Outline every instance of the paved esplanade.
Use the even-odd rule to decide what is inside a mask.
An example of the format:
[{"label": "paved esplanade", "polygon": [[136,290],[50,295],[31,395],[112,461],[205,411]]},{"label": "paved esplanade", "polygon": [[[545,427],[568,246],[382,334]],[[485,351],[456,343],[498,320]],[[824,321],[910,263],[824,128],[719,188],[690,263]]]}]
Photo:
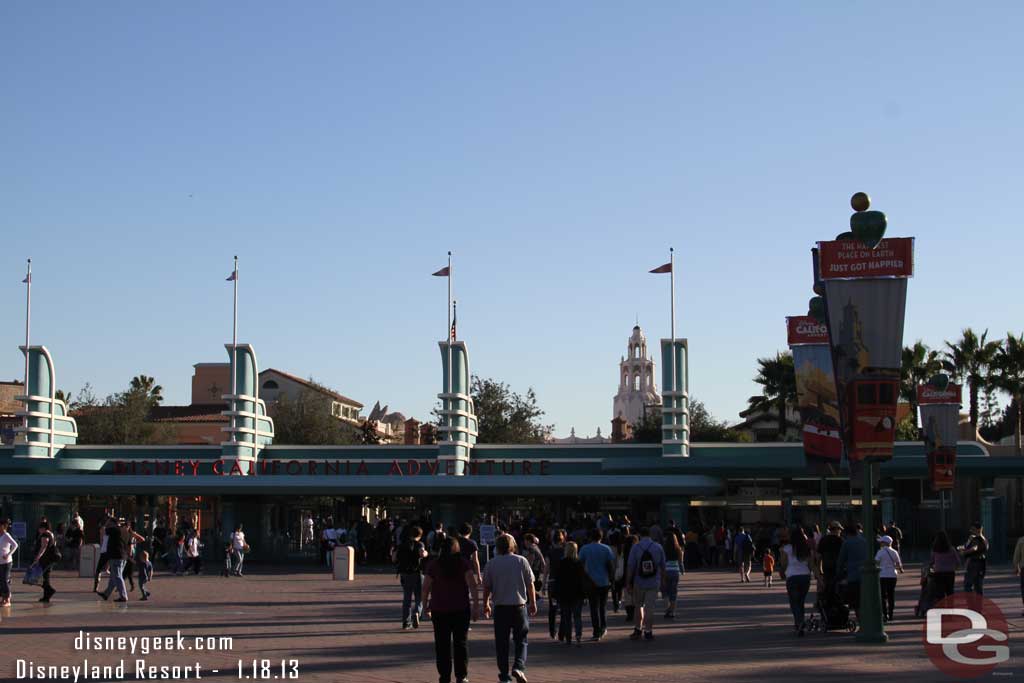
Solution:
[{"label": "paved esplanade", "polygon": [[[429,683],[436,681],[430,623],[425,621],[418,631],[400,630],[401,591],[392,573],[360,574],[355,583],[332,582],[323,573],[255,574],[242,578],[156,576],[151,602],[137,602],[137,592],[126,606],[105,603],[89,592],[91,581],[60,572],[54,583],[60,591],[49,608],[35,602],[40,592],[15,582],[14,610],[0,613],[0,681],[15,680],[15,658],[32,659],[37,664],[80,664],[83,657],[100,664],[126,659],[127,680],[134,680],[134,659],[143,658],[151,665],[201,663],[203,680],[237,680],[237,660],[271,659],[270,673],[280,675],[280,660],[299,660],[299,681]],[[793,635],[784,587],[765,589],[755,582],[741,586],[733,572],[692,572],[683,577],[676,621],[665,622],[661,600],[655,617],[655,642],[630,642],[622,613],[609,613],[610,633],[603,643],[584,642],[581,648],[559,644],[547,637],[546,621],[535,620],[530,635],[528,673],[531,682],[716,681],[948,681],[928,662],[922,644],[922,622],[911,617],[917,594],[917,567],[910,567],[898,585],[897,622],[887,628],[892,640],[881,646],[860,645],[846,633],[810,634],[800,640]],[[101,636],[173,635],[179,628],[185,636],[232,636],[231,652],[152,652],[147,656],[73,651],[74,640],[80,629]],[[1016,580],[1005,567],[993,567],[985,591],[1010,617],[1012,660],[997,671],[1024,676],[1020,638],[1022,620]],[[470,634],[470,679],[477,683],[497,680],[491,624],[481,619]]]}]

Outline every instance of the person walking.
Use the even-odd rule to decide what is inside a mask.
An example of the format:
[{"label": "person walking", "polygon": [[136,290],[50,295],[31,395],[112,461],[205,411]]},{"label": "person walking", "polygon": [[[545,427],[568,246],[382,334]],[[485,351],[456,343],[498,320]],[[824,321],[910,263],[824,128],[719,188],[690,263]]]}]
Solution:
[{"label": "person walking", "polygon": [[741,582],[750,582],[750,576],[752,562],[754,551],[754,540],[742,525],[733,539],[733,543],[739,569]]},{"label": "person walking", "polygon": [[474,570],[478,586],[482,579],[479,557],[479,545],[471,538],[473,530],[472,524],[467,523],[463,523],[460,528],[458,541],[461,555],[470,563]]},{"label": "person walking", "polygon": [[79,567],[80,555],[80,551],[84,538],[83,528],[78,524],[83,520],[76,514],[65,533],[64,554],[67,568],[77,571]]},{"label": "person walking", "polygon": [[201,571],[201,566],[200,543],[198,533],[195,529],[190,529],[187,533],[185,544],[185,564],[182,570],[182,574],[187,574],[190,568],[194,575],[199,575]]},{"label": "person walking", "polygon": [[861,574],[864,563],[868,556],[868,544],[862,533],[862,528],[860,524],[852,524],[845,529],[846,537],[841,548],[837,561],[837,575],[846,580],[846,586],[845,601],[849,608],[859,613],[860,599]]},{"label": "person walking", "polygon": [[10,587],[11,571],[13,564],[13,556],[19,546],[17,542],[9,532],[12,520],[6,519],[0,519],[0,607],[7,607],[11,605],[11,591]]},{"label": "person walking", "polygon": [[447,537],[442,521],[437,521],[434,526],[434,529],[429,532],[426,540],[426,544],[429,555],[432,559],[436,559],[439,555]]},{"label": "person walking", "polygon": [[[600,528],[593,528],[590,537],[591,541],[579,551],[579,556],[591,584],[589,593],[586,597],[589,602],[593,641],[600,641],[607,633],[607,601],[615,570],[615,553],[610,547],[602,542],[604,535]],[[675,534],[669,532],[668,537],[677,538]]]},{"label": "person walking", "polygon": [[878,539],[881,546],[874,557],[879,567],[879,571],[883,613],[883,617],[886,622],[891,622],[894,616],[895,596],[895,590],[897,582],[897,574],[904,571],[899,553],[892,547],[894,540],[890,535],[883,535]]},{"label": "person walking", "polygon": [[93,592],[98,592],[100,575],[103,570],[108,567],[109,557],[107,548],[109,539],[106,535],[106,529],[111,519],[108,514],[99,525],[99,533],[100,539],[99,550],[100,550],[94,574]]},{"label": "person walking", "polygon": [[527,559],[534,574],[535,579],[534,581],[535,591],[540,594],[543,587],[543,580],[548,570],[546,558],[539,545],[539,540],[535,534],[528,533],[523,536],[524,542],[524,547],[521,554]]},{"label": "person walking", "polygon": [[964,581],[964,592],[983,595],[984,582],[987,566],[987,555],[989,544],[984,535],[981,523],[976,522],[971,525],[969,538],[965,545],[958,549],[964,559],[965,568]]},{"label": "person walking", "polygon": [[419,624],[422,607],[422,588],[423,582],[422,563],[428,554],[421,540],[423,533],[421,528],[417,526],[406,527],[406,538],[395,548],[393,559],[403,592],[402,613],[402,629],[419,628]]},{"label": "person walking", "polygon": [[235,527],[230,539],[232,546],[232,566],[231,571],[232,575],[239,577],[243,576],[242,567],[244,561],[244,557],[248,547],[243,530],[243,526],[240,522]]},{"label": "person walking", "polygon": [[892,520],[887,529],[887,533],[893,540],[891,547],[898,553],[900,552],[903,540],[903,531],[898,526],[895,520]]},{"label": "person walking", "polygon": [[[1016,543],[1012,558],[1012,565],[1016,574],[1019,578],[1022,603],[1024,603],[1024,535]],[[2,560],[2,551],[0,551],[0,560]]]},{"label": "person walking", "polygon": [[333,552],[338,544],[338,531],[334,526],[333,522],[329,520],[327,525],[322,531],[322,541],[321,546],[324,564],[329,570],[333,570]]},{"label": "person walking", "polygon": [[38,602],[48,603],[56,592],[50,581],[51,572],[58,560],[59,556],[54,536],[47,518],[42,518],[38,525],[32,564],[42,569],[42,584],[43,595]]},{"label": "person walking", "polygon": [[633,641],[642,638],[653,641],[653,611],[655,607],[658,591],[666,566],[665,553],[661,545],[652,540],[649,529],[643,526],[640,530],[640,540],[630,550],[627,568],[627,586],[632,593],[636,613],[634,630],[630,637]]},{"label": "person walking", "polygon": [[584,565],[581,561],[577,544],[572,541],[565,543],[563,556],[554,570],[556,576],[557,598],[561,615],[560,627],[558,637],[559,642],[571,643],[574,628],[577,646],[581,644],[582,632],[582,606],[586,593],[584,585],[586,573]]},{"label": "person walking", "polygon": [[459,538],[447,537],[438,558],[429,562],[426,568],[422,591],[423,601],[433,626],[436,664],[440,683],[451,683],[453,669],[457,683],[468,683],[468,634],[471,622],[479,619],[479,598],[476,568],[462,554]]},{"label": "person walking", "polygon": [[954,594],[955,588],[955,571],[961,565],[959,556],[953,547],[946,532],[940,531],[936,534],[932,547],[929,562],[930,572],[934,590],[931,596],[933,603]]},{"label": "person walking", "polygon": [[614,568],[611,579],[611,588],[610,593],[613,611],[617,614],[623,601],[623,591],[625,580],[625,559],[623,552],[624,537],[621,531],[615,529],[610,536],[608,545],[612,548],[615,557]]},{"label": "person walking", "polygon": [[311,513],[307,512],[303,519],[302,536],[303,545],[313,544],[314,539],[314,534],[315,524]]},{"label": "person walking", "polygon": [[[519,683],[528,683],[526,668],[529,625],[529,618],[537,613],[536,596],[533,573],[526,559],[515,554],[515,540],[507,534],[496,539],[497,556],[487,563],[484,572],[484,602],[485,616],[493,616],[497,664],[500,683],[508,683],[514,679]],[[509,661],[510,649],[509,644],[510,636],[514,644],[514,657],[510,677]]]},{"label": "person walking", "polygon": [[142,596],[140,599],[143,601],[147,601],[152,593],[145,587],[152,582],[153,572],[153,568],[149,558],[149,553],[143,549],[139,554],[138,563],[138,573],[139,583],[138,581],[139,590]]},{"label": "person walking", "polygon": [[805,632],[805,604],[810,585],[811,575],[810,561],[811,557],[810,545],[804,531],[799,527],[794,527],[789,534],[789,542],[780,548],[780,573],[785,579],[790,608],[794,622],[794,631],[797,636],[803,636]]},{"label": "person walking", "polygon": [[666,534],[665,555],[665,569],[662,588],[662,593],[669,604],[663,618],[670,620],[674,619],[680,579],[685,570],[684,552],[677,535],[673,534]]},{"label": "person walking", "polygon": [[127,591],[125,583],[124,574],[130,546],[130,540],[127,528],[119,524],[114,518],[110,517],[104,534],[108,539],[107,547],[108,551],[109,576],[108,585],[105,591],[98,593],[104,600],[108,600],[115,589],[119,592],[119,597],[114,602],[127,602]]},{"label": "person walking", "polygon": [[125,523],[122,519],[121,524],[126,530],[128,537],[128,551],[123,575],[130,592],[135,590],[135,585],[133,575],[136,569],[137,545],[140,542],[145,542],[145,537],[135,532],[130,521]]},{"label": "person walking", "polygon": [[632,590],[627,586],[628,572],[628,560],[631,550],[639,541],[639,537],[634,534],[626,534],[623,539],[621,554],[623,567],[621,593],[622,591],[622,604],[625,615],[625,623],[633,623],[635,616],[635,608]]},{"label": "person walking", "polygon": [[763,554],[762,561],[762,568],[764,583],[765,587],[771,588],[773,583],[773,576],[775,564],[775,556],[769,552]]},{"label": "person walking", "polygon": [[561,631],[560,625],[556,630],[556,623],[560,614],[560,608],[557,597],[557,582],[556,569],[564,556],[564,548],[566,540],[566,532],[562,529],[553,529],[551,536],[551,542],[546,555],[548,571],[546,578],[546,591],[548,599],[548,621],[550,638],[554,639]]}]

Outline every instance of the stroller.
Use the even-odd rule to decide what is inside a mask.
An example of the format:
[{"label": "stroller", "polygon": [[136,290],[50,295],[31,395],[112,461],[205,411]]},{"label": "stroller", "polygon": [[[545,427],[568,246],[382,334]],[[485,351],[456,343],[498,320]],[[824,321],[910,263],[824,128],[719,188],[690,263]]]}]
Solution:
[{"label": "stroller", "polygon": [[809,632],[823,632],[836,631],[855,632],[858,627],[856,619],[851,616],[851,612],[840,596],[838,582],[834,581],[827,582],[819,581],[815,606],[815,612],[805,621],[805,630]]}]

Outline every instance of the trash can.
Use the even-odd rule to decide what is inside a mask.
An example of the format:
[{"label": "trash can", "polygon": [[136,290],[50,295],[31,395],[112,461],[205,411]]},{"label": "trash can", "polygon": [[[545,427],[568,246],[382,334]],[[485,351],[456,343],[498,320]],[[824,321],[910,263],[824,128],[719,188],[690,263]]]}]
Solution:
[{"label": "trash can", "polygon": [[80,547],[79,562],[79,577],[90,578],[94,577],[99,558],[100,552],[98,544],[84,544]]},{"label": "trash can", "polygon": [[335,546],[333,553],[333,576],[334,580],[347,581],[354,581],[355,554],[355,549],[350,546],[345,545]]}]

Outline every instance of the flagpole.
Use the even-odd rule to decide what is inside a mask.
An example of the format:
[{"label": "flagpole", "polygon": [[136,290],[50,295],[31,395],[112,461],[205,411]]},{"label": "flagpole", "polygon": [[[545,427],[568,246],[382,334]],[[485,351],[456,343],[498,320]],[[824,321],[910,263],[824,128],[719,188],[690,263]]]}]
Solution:
[{"label": "flagpole", "polygon": [[[452,262],[452,252],[448,250],[448,294],[446,340],[447,354],[447,393],[450,394],[454,393],[452,383],[452,337],[451,333],[452,317],[452,291],[453,287]],[[452,427],[453,416],[449,412],[447,423],[448,428]],[[449,411],[453,410],[452,398],[448,398],[447,405]],[[451,441],[451,431],[446,433],[446,441]]]},{"label": "flagpole", "polygon": [[[26,286],[26,310],[25,333],[25,354],[24,377],[24,387],[26,397],[30,395],[29,388],[29,357],[30,335],[31,305],[31,257],[27,261],[27,274],[25,280]],[[28,425],[28,416],[26,415],[23,426],[27,429]],[[26,413],[30,411],[28,399],[26,400]],[[26,440],[28,437],[28,432],[26,431]]]},{"label": "flagpole", "polygon": [[672,362],[671,389],[674,393],[676,389],[676,363],[675,344],[676,336],[675,313],[675,292],[674,249],[670,247],[670,286],[671,292],[670,296],[671,318],[671,341],[672,349],[671,358]]},{"label": "flagpole", "polygon": [[[233,281],[233,323],[232,342],[231,365],[231,384],[232,404],[231,409],[234,414],[237,410],[238,402],[235,397],[237,386],[236,367],[237,345],[237,317],[238,295],[238,258],[236,254],[234,258]],[[232,413],[231,420],[231,425],[232,429],[231,440],[236,440],[238,434],[233,430],[236,426],[236,416]]]}]

